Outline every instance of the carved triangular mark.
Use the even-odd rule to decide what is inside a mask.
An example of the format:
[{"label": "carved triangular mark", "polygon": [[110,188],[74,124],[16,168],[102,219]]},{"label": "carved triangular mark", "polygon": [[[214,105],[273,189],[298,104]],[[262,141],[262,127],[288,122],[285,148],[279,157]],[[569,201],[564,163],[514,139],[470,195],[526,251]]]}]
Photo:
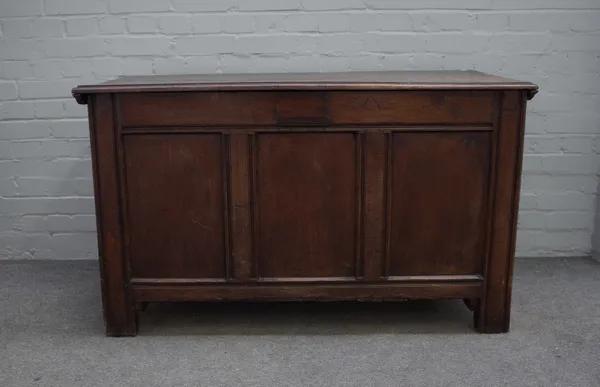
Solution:
[{"label": "carved triangular mark", "polygon": [[380,106],[377,100],[371,96],[368,96],[363,103],[362,106],[366,108],[371,109],[377,110],[381,107]]}]

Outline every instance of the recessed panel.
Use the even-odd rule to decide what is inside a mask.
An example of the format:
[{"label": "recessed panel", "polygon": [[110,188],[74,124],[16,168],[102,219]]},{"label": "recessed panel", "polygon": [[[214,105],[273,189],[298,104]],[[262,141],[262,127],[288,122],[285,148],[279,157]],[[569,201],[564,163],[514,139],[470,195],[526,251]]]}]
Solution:
[{"label": "recessed panel", "polygon": [[125,135],[126,166],[129,251],[131,264],[131,276],[139,278],[225,278],[224,221],[224,201],[222,156],[220,135],[206,134],[185,135]]},{"label": "recessed panel", "polygon": [[256,140],[256,214],[259,268],[260,276],[265,277],[354,277],[356,266],[357,180],[357,152],[356,133],[285,133],[281,134],[258,134]]},{"label": "recessed panel", "polygon": [[389,276],[481,274],[483,269],[486,228],[485,220],[488,179],[490,164],[490,132],[447,132],[443,133],[394,133],[392,139],[391,181],[389,247]]}]

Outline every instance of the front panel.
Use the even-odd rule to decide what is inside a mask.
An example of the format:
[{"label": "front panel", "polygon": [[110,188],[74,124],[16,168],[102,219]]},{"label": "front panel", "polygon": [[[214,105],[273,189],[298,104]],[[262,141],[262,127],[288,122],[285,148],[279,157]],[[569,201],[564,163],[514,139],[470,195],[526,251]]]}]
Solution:
[{"label": "front panel", "polygon": [[[481,276],[484,268],[486,234],[489,227],[486,221],[493,136],[491,94],[466,92],[449,93],[333,92],[325,93],[261,92],[257,93],[206,93],[179,94],[173,100],[167,95],[121,95],[128,209],[129,251],[133,278],[146,278],[300,282],[310,279],[322,281],[405,281],[416,277]],[[150,106],[140,101],[187,102],[186,115],[161,114],[160,126],[136,127],[150,116],[131,113]],[[234,109],[239,98],[257,96],[253,103],[258,105],[246,118],[220,114],[222,109]],[[250,124],[262,121],[265,117],[265,127],[235,128],[235,122]],[[232,120],[233,126],[206,126],[215,119]],[[301,126],[306,122],[332,121],[328,126]],[[215,115],[201,101],[219,105]],[[396,120],[404,120],[407,124],[389,125]],[[384,126],[372,126],[378,118]]]},{"label": "front panel", "polygon": [[226,277],[225,252],[225,232],[224,209],[225,198],[221,138],[220,134],[146,134],[142,135],[125,135],[124,140],[127,201],[127,224],[131,273],[133,278],[222,278]]},{"label": "front panel", "polygon": [[492,132],[477,132],[413,133],[394,133],[392,137],[391,154],[389,213],[389,276],[444,275],[482,274],[485,255],[484,246],[487,229],[486,215]]},{"label": "front panel", "polygon": [[357,133],[258,133],[255,140],[256,176],[255,184],[256,196],[255,203],[257,256],[259,261],[259,273],[261,277],[274,278],[307,277],[354,277],[356,272],[357,244],[357,189],[360,179],[357,175],[358,151]]}]

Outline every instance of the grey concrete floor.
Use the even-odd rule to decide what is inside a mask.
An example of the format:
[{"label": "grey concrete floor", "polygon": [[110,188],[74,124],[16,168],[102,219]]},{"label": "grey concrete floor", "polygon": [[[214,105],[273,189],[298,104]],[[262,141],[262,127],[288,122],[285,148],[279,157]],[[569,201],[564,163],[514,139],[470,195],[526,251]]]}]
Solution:
[{"label": "grey concrete floor", "polygon": [[141,316],[140,334],[134,338],[106,338],[103,333],[97,263],[88,261],[30,262],[0,261],[0,387],[39,386],[334,386],[567,386],[600,386],[600,263],[589,258],[547,259],[518,259],[515,269],[511,333],[496,335],[480,335],[472,330],[471,315],[460,301],[421,301],[390,303],[167,304],[152,304]]}]

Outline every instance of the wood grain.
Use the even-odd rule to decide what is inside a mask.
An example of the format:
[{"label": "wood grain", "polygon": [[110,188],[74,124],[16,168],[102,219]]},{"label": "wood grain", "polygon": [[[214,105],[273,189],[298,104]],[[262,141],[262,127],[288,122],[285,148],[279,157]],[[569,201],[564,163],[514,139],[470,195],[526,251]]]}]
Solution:
[{"label": "wood grain", "polygon": [[357,177],[355,173],[356,155],[356,137],[351,133],[317,134],[288,133],[284,134],[260,134],[257,138],[257,164],[258,238],[257,243],[261,277],[355,277],[356,231],[356,191]]},{"label": "wood grain", "polygon": [[490,147],[490,134],[483,132],[453,133],[440,133],[394,134],[392,168],[390,244],[390,275],[421,275],[482,274],[484,258],[485,216]]},{"label": "wood grain", "polygon": [[123,237],[125,231],[122,227],[122,204],[120,200],[120,191],[118,171],[117,146],[116,130],[114,126],[114,115],[113,102],[110,95],[95,96],[90,110],[90,135],[92,146],[92,160],[94,176],[95,202],[98,227],[98,244],[100,260],[105,325],[107,335],[114,336],[134,336],[137,332],[137,320],[132,295],[126,290],[129,285],[129,277],[128,266],[125,256],[125,250]]},{"label": "wood grain", "polygon": [[221,159],[221,137],[216,134],[201,135],[157,135],[125,136],[125,143],[127,179],[129,218],[130,257],[132,277],[222,278],[226,276],[225,259],[225,242],[223,174]]},{"label": "wood grain", "polygon": [[495,203],[492,224],[493,229],[488,271],[486,281],[486,297],[481,304],[482,312],[480,323],[477,327],[480,332],[487,333],[500,333],[509,331],[510,321],[510,311],[511,273],[514,260],[514,246],[516,238],[516,221],[518,214],[519,184],[520,180],[523,148],[523,117],[525,106],[524,94],[517,91],[503,93],[498,143],[498,154],[495,187]]},{"label": "wood grain", "polygon": [[134,285],[132,290],[136,301],[214,301],[219,300],[254,301],[281,300],[285,301],[304,300],[325,300],[329,301],[348,300],[381,301],[390,300],[464,298],[477,298],[481,296],[482,290],[482,284],[477,282],[469,283],[460,282],[455,284],[449,282],[442,284],[432,284],[428,283],[416,284],[364,284],[359,287],[351,284],[339,285],[299,284],[283,286],[274,286],[266,284],[257,284],[251,287],[247,286],[223,285],[188,285],[184,286],[170,285]]},{"label": "wood grain", "polygon": [[86,103],[87,95],[101,93],[158,92],[223,91],[290,90],[301,91],[328,90],[339,90],[352,91],[361,90],[418,91],[493,90],[524,90],[530,99],[537,93],[537,86],[531,83],[518,81],[469,70],[470,71],[393,71],[329,73],[311,73],[249,74],[203,74],[144,76],[126,76],[98,85],[81,85],[72,90],[73,95],[79,103]]},{"label": "wood grain", "polygon": [[364,161],[364,205],[364,229],[363,234],[364,242],[363,253],[364,277],[368,280],[376,280],[384,276],[385,248],[386,203],[385,186],[387,174],[387,135],[381,131],[365,132]]},{"label": "wood grain", "polygon": [[373,124],[446,124],[451,122],[455,125],[464,124],[487,124],[493,121],[494,100],[492,92],[455,91],[451,92],[408,92],[400,93],[381,91],[359,91],[351,93],[335,92],[329,92],[329,101],[332,120],[336,123]]},{"label": "wood grain", "polygon": [[139,127],[148,128],[168,126],[226,126],[230,127],[259,126],[301,126],[346,125],[351,124],[380,125],[401,124],[405,125],[418,124],[428,125],[449,123],[479,125],[493,122],[494,98],[491,92],[458,91],[452,92],[408,92],[362,91],[349,93],[336,91],[316,91],[311,93],[288,91],[257,92],[141,93],[132,93],[119,96],[122,124],[126,127]]},{"label": "wood grain", "polygon": [[231,250],[233,265],[233,278],[239,280],[246,280],[255,276],[254,269],[256,265],[255,258],[252,253],[252,208],[251,197],[252,193],[251,180],[251,159],[250,147],[251,145],[249,135],[245,134],[232,134],[230,137],[230,171],[229,184],[231,192],[231,230],[230,234],[231,242]]}]

